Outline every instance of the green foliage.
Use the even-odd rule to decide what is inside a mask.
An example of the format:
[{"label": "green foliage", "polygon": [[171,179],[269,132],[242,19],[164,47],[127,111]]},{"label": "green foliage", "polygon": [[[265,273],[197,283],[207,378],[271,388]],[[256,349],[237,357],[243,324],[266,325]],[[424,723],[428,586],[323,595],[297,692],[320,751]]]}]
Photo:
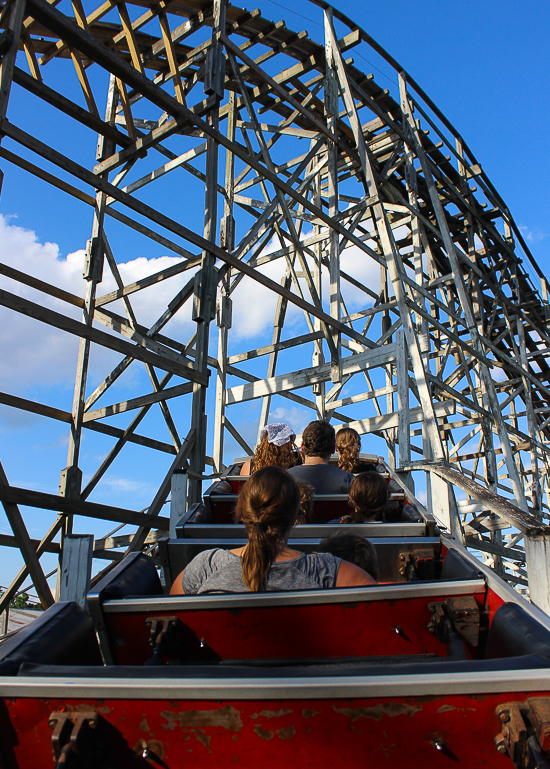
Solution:
[{"label": "green foliage", "polygon": [[[10,602],[10,608],[23,609],[31,609],[36,610],[41,609],[41,605],[36,603],[32,600],[33,599],[29,600],[29,596],[26,592],[22,592],[14,597]],[[3,595],[3,591],[0,595]]]}]

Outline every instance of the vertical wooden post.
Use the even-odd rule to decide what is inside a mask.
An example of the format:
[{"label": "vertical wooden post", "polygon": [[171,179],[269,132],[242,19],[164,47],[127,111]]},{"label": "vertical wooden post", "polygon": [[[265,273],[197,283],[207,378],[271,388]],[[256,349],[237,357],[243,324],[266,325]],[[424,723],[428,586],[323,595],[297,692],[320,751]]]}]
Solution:
[{"label": "vertical wooden post", "polygon": [[[13,71],[15,64],[21,32],[22,23],[25,10],[25,0],[13,0],[5,33],[11,37],[11,44],[1,60],[0,67],[0,123],[6,116],[13,75]],[[0,131],[0,142],[2,136]]]},{"label": "vertical wooden post", "polygon": [[169,536],[171,540],[176,537],[176,524],[187,508],[187,475],[186,470],[178,469],[173,472],[171,479],[170,506],[170,513]]},{"label": "vertical wooden post", "polygon": [[1,615],[0,626],[0,637],[5,635],[8,633],[9,619],[9,605],[4,610]]},{"label": "vertical wooden post", "polygon": [[[333,46],[335,42],[330,32],[332,28],[332,10],[329,6],[325,11],[325,49],[326,63],[325,86],[325,104],[326,126],[328,130],[335,134],[337,133],[338,107],[338,80],[335,66]],[[330,303],[330,315],[339,321],[341,304],[340,289],[340,269],[338,239],[338,233],[330,227],[328,244],[329,256]],[[331,217],[335,217],[338,212],[338,186],[337,163],[337,149],[333,141],[329,139],[327,143],[328,163],[327,167],[328,197],[328,212]],[[331,357],[331,382],[340,382],[342,378],[341,355],[341,336],[340,332],[333,330],[332,335],[335,351]]]},{"label": "vertical wooden post", "polygon": [[[418,128],[413,117],[407,93],[404,74],[400,72],[401,109],[407,120],[411,136],[414,142],[416,153],[421,165],[445,248],[450,262],[456,289],[474,349],[480,358],[484,355],[476,325],[469,296],[465,285],[462,272],[450,233],[447,221],[419,135]],[[479,359],[478,364],[480,375],[483,379],[494,420],[498,431],[501,447],[506,463],[510,480],[517,503],[522,509],[527,510],[527,505],[521,481],[515,464],[508,434],[504,422],[501,417],[499,403],[491,376],[487,364]]]},{"label": "vertical wooden post", "polygon": [[411,457],[410,448],[410,430],[409,413],[408,380],[407,349],[403,330],[401,328],[396,334],[397,356],[396,374],[397,384],[398,431],[399,462],[399,466],[402,466],[404,462],[409,462]]},{"label": "vertical wooden post", "polygon": [[376,199],[373,208],[375,223],[394,289],[412,363],[425,420],[434,456],[438,459],[444,459],[443,448],[416,336],[404,290],[402,277],[403,267],[380,197],[357,111],[347,77],[344,63],[338,48],[332,25],[325,12],[325,26],[333,41],[332,47],[335,58],[335,64],[344,101],[359,153],[364,179],[365,189],[368,196]]},{"label": "vertical wooden post", "polygon": [[524,538],[530,598],[532,602],[548,614],[550,614],[550,535],[538,534],[540,535],[531,535],[527,532]]},{"label": "vertical wooden post", "polygon": [[[230,270],[226,271],[217,303],[216,319],[218,328],[218,365],[216,373],[216,397],[214,423],[214,440],[213,451],[214,471],[220,473],[223,468],[224,434],[225,397],[228,338],[228,333],[232,323],[232,300],[229,295],[230,279]],[[234,251],[234,240],[235,236],[233,211],[234,189],[234,155],[230,150],[226,150],[225,188],[227,193],[224,203],[224,215],[221,222],[220,231],[220,247],[230,252]],[[230,140],[234,142],[237,115],[235,94],[232,90],[229,95],[227,135]]]},{"label": "vertical wooden post", "polygon": [[58,579],[56,601],[74,601],[84,607],[90,583],[93,552],[94,536],[83,534],[69,534],[64,539],[60,575]]},{"label": "vertical wooden post", "polygon": [[[81,337],[79,349],[73,401],[71,429],[69,439],[67,466],[61,473],[60,486],[60,496],[79,498],[81,490],[82,472],[79,467],[79,459],[87,377],[91,342]],[[92,234],[87,246],[83,275],[86,281],[86,288],[82,321],[85,326],[92,326],[95,307],[96,286],[102,281],[104,251],[103,240],[103,225],[107,196],[102,192],[97,192],[92,230]],[[114,126],[117,95],[116,91],[115,78],[111,75],[109,85],[105,121]],[[113,142],[98,134],[97,160],[100,161],[111,155],[114,149]],[[72,516],[66,516],[62,534],[69,534],[72,530]],[[108,171],[104,176],[108,177]]]},{"label": "vertical wooden post", "polygon": [[[324,244],[320,242],[315,245],[316,261],[314,265],[313,279],[318,298],[322,303],[322,259]],[[325,381],[312,384],[312,391],[315,396],[317,419],[324,419],[326,412],[325,394],[326,395]],[[312,201],[317,207],[322,207],[321,190],[321,170],[319,169],[312,181]],[[314,340],[313,348],[312,365],[316,367],[325,364],[322,340]],[[314,157],[311,161],[306,171],[306,175],[311,174],[318,159]],[[321,321],[314,316],[313,323],[315,332],[321,330]],[[322,227],[314,223],[313,230],[314,236],[320,234]],[[313,147],[315,140],[311,140],[310,146]],[[328,150],[330,158],[330,147]]]},{"label": "vertical wooden post", "polygon": [[[202,254],[201,266],[196,276],[194,298],[194,319],[197,323],[195,366],[201,372],[208,373],[208,355],[210,324],[214,314],[216,290],[215,275],[215,256],[205,249]],[[207,428],[206,405],[206,387],[194,382],[193,389],[192,418],[191,427],[195,429],[195,441],[190,458],[189,503],[199,502],[202,495],[202,482],[200,478],[204,470],[205,462]],[[212,32],[212,51],[216,52],[207,57],[205,76],[205,91],[214,94],[218,97],[215,105],[210,111],[207,117],[208,124],[217,131],[219,126],[219,104],[223,91],[225,60],[219,39],[220,33],[225,33],[225,18],[226,0],[214,0],[214,22]],[[218,153],[218,145],[215,139],[209,136],[207,142],[204,239],[216,243]]]},{"label": "vertical wooden post", "polygon": [[[278,298],[274,322],[274,330],[272,340],[272,344],[276,344],[280,341],[286,313],[288,301],[280,295]],[[260,433],[267,423],[269,416],[271,401],[271,396],[265,396],[262,401],[261,413],[258,428],[257,442],[259,443],[260,439]],[[270,354],[269,359],[267,373],[267,378],[271,377],[275,375],[278,354],[276,350]],[[292,278],[288,267],[286,274],[281,280],[281,285],[289,291],[292,284]]]},{"label": "vertical wooden post", "polygon": [[[536,439],[536,427],[535,414],[533,404],[531,384],[527,377],[523,376],[524,398],[526,407],[528,430],[532,443],[530,449],[532,483],[531,496],[533,508],[538,511],[542,510],[542,493],[540,483],[540,476],[538,466],[537,452],[535,443]],[[525,343],[525,333],[522,320],[518,313],[517,323],[518,343],[522,367],[526,371],[528,366],[527,359],[527,353]]]}]

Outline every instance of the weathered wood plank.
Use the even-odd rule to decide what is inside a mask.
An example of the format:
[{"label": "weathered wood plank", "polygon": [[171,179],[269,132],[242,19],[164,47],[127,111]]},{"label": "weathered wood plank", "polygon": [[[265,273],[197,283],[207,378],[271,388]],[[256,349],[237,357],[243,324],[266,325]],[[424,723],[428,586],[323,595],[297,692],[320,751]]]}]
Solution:
[{"label": "weathered wood plank", "polygon": [[76,515],[133,525],[145,525],[162,529],[167,531],[169,527],[169,518],[157,515],[150,515],[136,511],[99,504],[12,486],[0,485],[0,501],[9,504],[19,504],[31,507],[55,511],[63,515]]},{"label": "weathered wood plank", "polygon": [[133,345],[112,335],[85,325],[54,311],[0,289],[0,304],[15,311],[78,336],[84,338],[120,353],[191,380],[205,385],[209,378],[183,362],[177,362],[167,357],[152,352],[138,345]]},{"label": "weathered wood plank", "polygon": [[85,608],[86,598],[90,585],[94,539],[93,535],[81,534],[71,534],[64,537],[58,585],[57,601],[73,601]]},{"label": "weathered wood plank", "polygon": [[[329,381],[331,377],[331,364],[327,363],[320,366],[280,375],[249,384],[233,386],[226,391],[226,404],[237,403],[265,396],[279,393],[303,387],[320,382]],[[342,375],[346,376],[366,369],[384,365],[395,360],[395,345],[386,345],[382,347],[344,358],[342,362]]]}]

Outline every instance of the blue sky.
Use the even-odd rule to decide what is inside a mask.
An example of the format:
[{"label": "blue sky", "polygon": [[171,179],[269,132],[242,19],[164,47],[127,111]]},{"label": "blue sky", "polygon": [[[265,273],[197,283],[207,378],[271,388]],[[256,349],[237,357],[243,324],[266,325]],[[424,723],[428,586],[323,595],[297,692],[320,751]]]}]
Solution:
[{"label": "blue sky", "polygon": [[[550,118],[548,100],[550,6],[544,2],[425,2],[418,4],[397,0],[390,4],[349,2],[336,4],[378,41],[416,80],[461,133],[510,208],[542,270],[549,273],[548,248],[550,233],[547,180],[550,169],[546,146]],[[0,159],[5,176],[0,206],[3,242],[1,262],[17,256],[14,265],[81,294],[81,250],[90,234],[91,210]],[[5,350],[1,389],[70,411],[77,342],[60,333],[52,333],[46,347],[40,339],[32,341],[35,325],[11,318],[0,335]],[[55,493],[61,468],[66,464],[66,425],[21,414],[0,405],[0,457],[11,483]],[[89,131],[72,127],[50,108],[32,103],[15,86],[8,113],[12,122],[28,129],[34,120],[40,124],[41,138],[68,151],[88,168],[93,164],[96,142]],[[123,472],[143,459],[139,449],[131,450],[121,470],[110,477],[103,493],[90,498],[139,510],[147,505],[166,470],[167,456],[148,459],[147,470],[138,481]],[[152,258],[157,269],[170,263],[164,250],[109,221],[109,236],[118,261],[127,264],[127,280],[152,271]],[[289,28],[308,30],[313,39],[322,40],[321,14],[303,0],[265,1],[259,4],[265,17],[284,18]],[[397,95],[395,72],[374,54],[354,59],[357,67],[374,74],[376,82]],[[203,220],[203,198],[190,190],[184,199],[175,195],[169,205],[174,218]],[[46,67],[48,84],[63,83],[63,92],[82,102],[78,84],[66,76],[70,63],[54,61]],[[83,467],[94,466],[106,450],[99,437],[87,434],[83,450]],[[39,537],[52,520],[50,514],[24,511],[32,536]],[[4,550],[0,565],[0,584],[7,584],[18,563],[16,552]],[[248,439],[254,442],[253,407],[245,405],[239,411],[242,425],[249,421]],[[236,348],[249,349],[266,338],[245,333],[244,327]],[[97,375],[106,370],[116,357],[106,352],[97,363]],[[304,411],[298,408],[283,415],[303,427]],[[188,415],[176,408],[181,435],[185,435]],[[119,397],[132,397],[132,380],[120,386]],[[144,300],[140,311],[152,319],[157,309]],[[1,286],[15,291],[14,283],[0,278]],[[7,524],[0,514],[0,531],[7,532]],[[90,77],[102,80],[102,73],[90,71]],[[243,453],[230,443],[230,455]],[[170,180],[160,189],[170,195]],[[143,384],[136,375],[135,395]],[[93,530],[97,536],[107,530],[102,527]],[[37,301],[37,293],[23,294]],[[187,326],[178,328],[184,338]],[[2,146],[14,149],[7,140]],[[27,67],[22,57],[18,66]]]}]

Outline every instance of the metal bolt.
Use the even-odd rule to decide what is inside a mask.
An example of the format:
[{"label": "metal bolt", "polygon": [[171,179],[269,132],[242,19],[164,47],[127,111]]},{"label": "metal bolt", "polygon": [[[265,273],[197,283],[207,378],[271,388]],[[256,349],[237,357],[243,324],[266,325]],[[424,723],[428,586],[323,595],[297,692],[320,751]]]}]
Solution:
[{"label": "metal bolt", "polygon": [[499,715],[500,721],[504,723],[506,723],[510,721],[510,717],[509,713],[505,712],[501,712]]},{"label": "metal bolt", "polygon": [[497,751],[501,753],[506,753],[507,749],[505,737],[501,734],[497,735],[494,740]]},{"label": "metal bolt", "polygon": [[440,740],[434,740],[432,743],[433,746],[436,750],[441,751],[444,749],[444,743]]}]

